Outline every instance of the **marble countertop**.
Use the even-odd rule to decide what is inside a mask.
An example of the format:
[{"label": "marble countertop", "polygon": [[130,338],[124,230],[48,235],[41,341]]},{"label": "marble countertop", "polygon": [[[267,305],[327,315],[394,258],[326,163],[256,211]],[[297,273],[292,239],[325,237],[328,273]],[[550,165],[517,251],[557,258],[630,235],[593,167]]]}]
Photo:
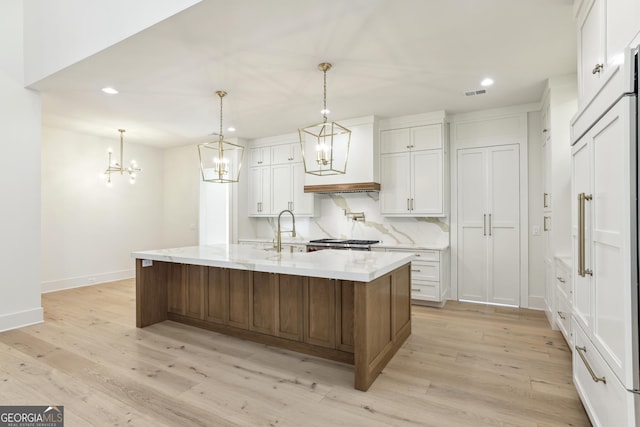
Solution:
[{"label": "marble countertop", "polygon": [[[396,249],[421,250],[446,250],[450,246],[448,241],[413,243],[397,243],[381,241],[380,243],[372,246],[373,248]],[[239,240],[239,242],[254,243],[272,243],[275,239],[259,238],[244,238]],[[302,240],[298,239],[288,239],[282,238],[282,245],[304,245],[309,241],[306,239]]]},{"label": "marble countertop", "polygon": [[383,241],[374,246],[387,249],[398,249],[421,250],[445,250],[449,248],[449,242],[442,242],[420,243],[388,243]]},{"label": "marble countertop", "polygon": [[196,246],[132,252],[132,258],[170,262],[285,274],[366,282],[371,281],[411,261],[414,255],[408,253],[330,250],[311,252],[284,252],[278,253],[272,250],[258,249],[247,245],[233,244],[219,244],[215,245]]}]

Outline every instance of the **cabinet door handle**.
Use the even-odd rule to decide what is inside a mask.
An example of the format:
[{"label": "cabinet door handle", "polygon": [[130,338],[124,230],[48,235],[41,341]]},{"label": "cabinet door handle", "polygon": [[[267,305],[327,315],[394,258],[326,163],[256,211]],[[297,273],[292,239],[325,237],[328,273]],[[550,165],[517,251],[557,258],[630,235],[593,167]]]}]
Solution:
[{"label": "cabinet door handle", "polygon": [[602,382],[606,385],[606,377],[597,377],[595,373],[591,367],[586,359],[586,358],[583,353],[586,353],[586,347],[582,347],[575,345],[575,348],[586,367],[594,382]]},{"label": "cabinet door handle", "polygon": [[486,233],[486,214],[483,214],[483,236],[484,236],[488,235]]},{"label": "cabinet door handle", "polygon": [[585,201],[592,200],[592,195],[588,195],[584,193],[579,193],[578,198],[578,276],[584,277],[587,275],[592,275],[592,271],[585,268],[585,236],[586,232],[585,215]]},{"label": "cabinet door handle", "polygon": [[604,65],[602,64],[596,64],[593,69],[592,72],[593,75],[598,74],[603,71]]},{"label": "cabinet door handle", "polygon": [[421,289],[417,288],[412,288],[411,291],[414,292],[421,292]]},{"label": "cabinet door handle", "polygon": [[411,145],[407,145],[406,148],[409,149],[411,148]]},{"label": "cabinet door handle", "polygon": [[412,197],[411,202],[411,209],[414,210],[415,210],[414,204],[414,200]]},{"label": "cabinet door handle", "polygon": [[548,206],[549,208],[549,203],[548,201],[549,197],[549,193],[545,193],[547,192],[543,193],[543,207],[547,208]]},{"label": "cabinet door handle", "polygon": [[412,210],[410,208],[410,200],[411,199],[407,198],[407,209],[408,211]]},{"label": "cabinet door handle", "polygon": [[415,253],[416,258],[417,257],[420,257],[422,255],[418,253]]},{"label": "cabinet door handle", "polygon": [[557,312],[559,316],[562,320],[566,320],[566,317],[562,314],[563,313],[559,311]]},{"label": "cabinet door handle", "polygon": [[411,269],[412,272],[421,272],[421,269]]},{"label": "cabinet door handle", "polygon": [[547,133],[548,131],[548,129],[543,129],[542,131],[543,133]]},{"label": "cabinet door handle", "polygon": [[557,280],[562,283],[565,283],[565,279],[564,279],[561,277],[557,277]]},{"label": "cabinet door handle", "polygon": [[544,216],[543,223],[543,231],[549,231],[550,229],[550,217],[548,216]]}]

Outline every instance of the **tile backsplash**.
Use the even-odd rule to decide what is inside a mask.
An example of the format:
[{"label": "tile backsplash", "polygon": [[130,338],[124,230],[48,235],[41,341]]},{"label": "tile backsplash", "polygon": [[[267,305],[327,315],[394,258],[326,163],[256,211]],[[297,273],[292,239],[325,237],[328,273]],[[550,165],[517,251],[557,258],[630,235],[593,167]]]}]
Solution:
[{"label": "tile backsplash", "polygon": [[[379,193],[345,193],[343,194],[318,194],[315,201],[319,215],[313,218],[296,218],[297,238],[303,241],[312,239],[333,238],[374,239],[389,244],[426,243],[448,242],[449,236],[449,229],[448,218],[430,218],[416,217],[406,218],[384,217],[379,214]],[[244,230],[239,238],[273,238],[277,227],[277,218],[251,218],[250,222],[253,229],[253,235],[250,235],[250,230]],[[364,212],[366,221],[355,221],[345,215],[345,211],[350,212]],[[282,216],[283,228],[290,229],[290,216]]]}]

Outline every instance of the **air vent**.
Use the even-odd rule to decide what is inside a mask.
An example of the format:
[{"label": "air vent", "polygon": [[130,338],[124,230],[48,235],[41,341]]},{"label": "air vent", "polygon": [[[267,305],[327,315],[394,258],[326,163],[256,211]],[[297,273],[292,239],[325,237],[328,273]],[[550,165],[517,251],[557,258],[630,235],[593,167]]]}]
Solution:
[{"label": "air vent", "polygon": [[465,96],[471,96],[487,94],[485,89],[479,89],[481,90],[477,90],[469,91],[465,92]]}]

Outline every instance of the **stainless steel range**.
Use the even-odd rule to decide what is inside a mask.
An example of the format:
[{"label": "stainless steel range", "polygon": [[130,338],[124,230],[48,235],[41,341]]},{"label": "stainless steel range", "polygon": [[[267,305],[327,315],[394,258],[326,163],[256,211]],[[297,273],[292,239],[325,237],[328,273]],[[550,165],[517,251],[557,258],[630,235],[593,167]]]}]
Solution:
[{"label": "stainless steel range", "polygon": [[311,240],[306,244],[307,252],[311,252],[326,249],[333,249],[369,251],[371,250],[371,246],[379,243],[379,240],[365,240],[343,239],[330,239]]}]

